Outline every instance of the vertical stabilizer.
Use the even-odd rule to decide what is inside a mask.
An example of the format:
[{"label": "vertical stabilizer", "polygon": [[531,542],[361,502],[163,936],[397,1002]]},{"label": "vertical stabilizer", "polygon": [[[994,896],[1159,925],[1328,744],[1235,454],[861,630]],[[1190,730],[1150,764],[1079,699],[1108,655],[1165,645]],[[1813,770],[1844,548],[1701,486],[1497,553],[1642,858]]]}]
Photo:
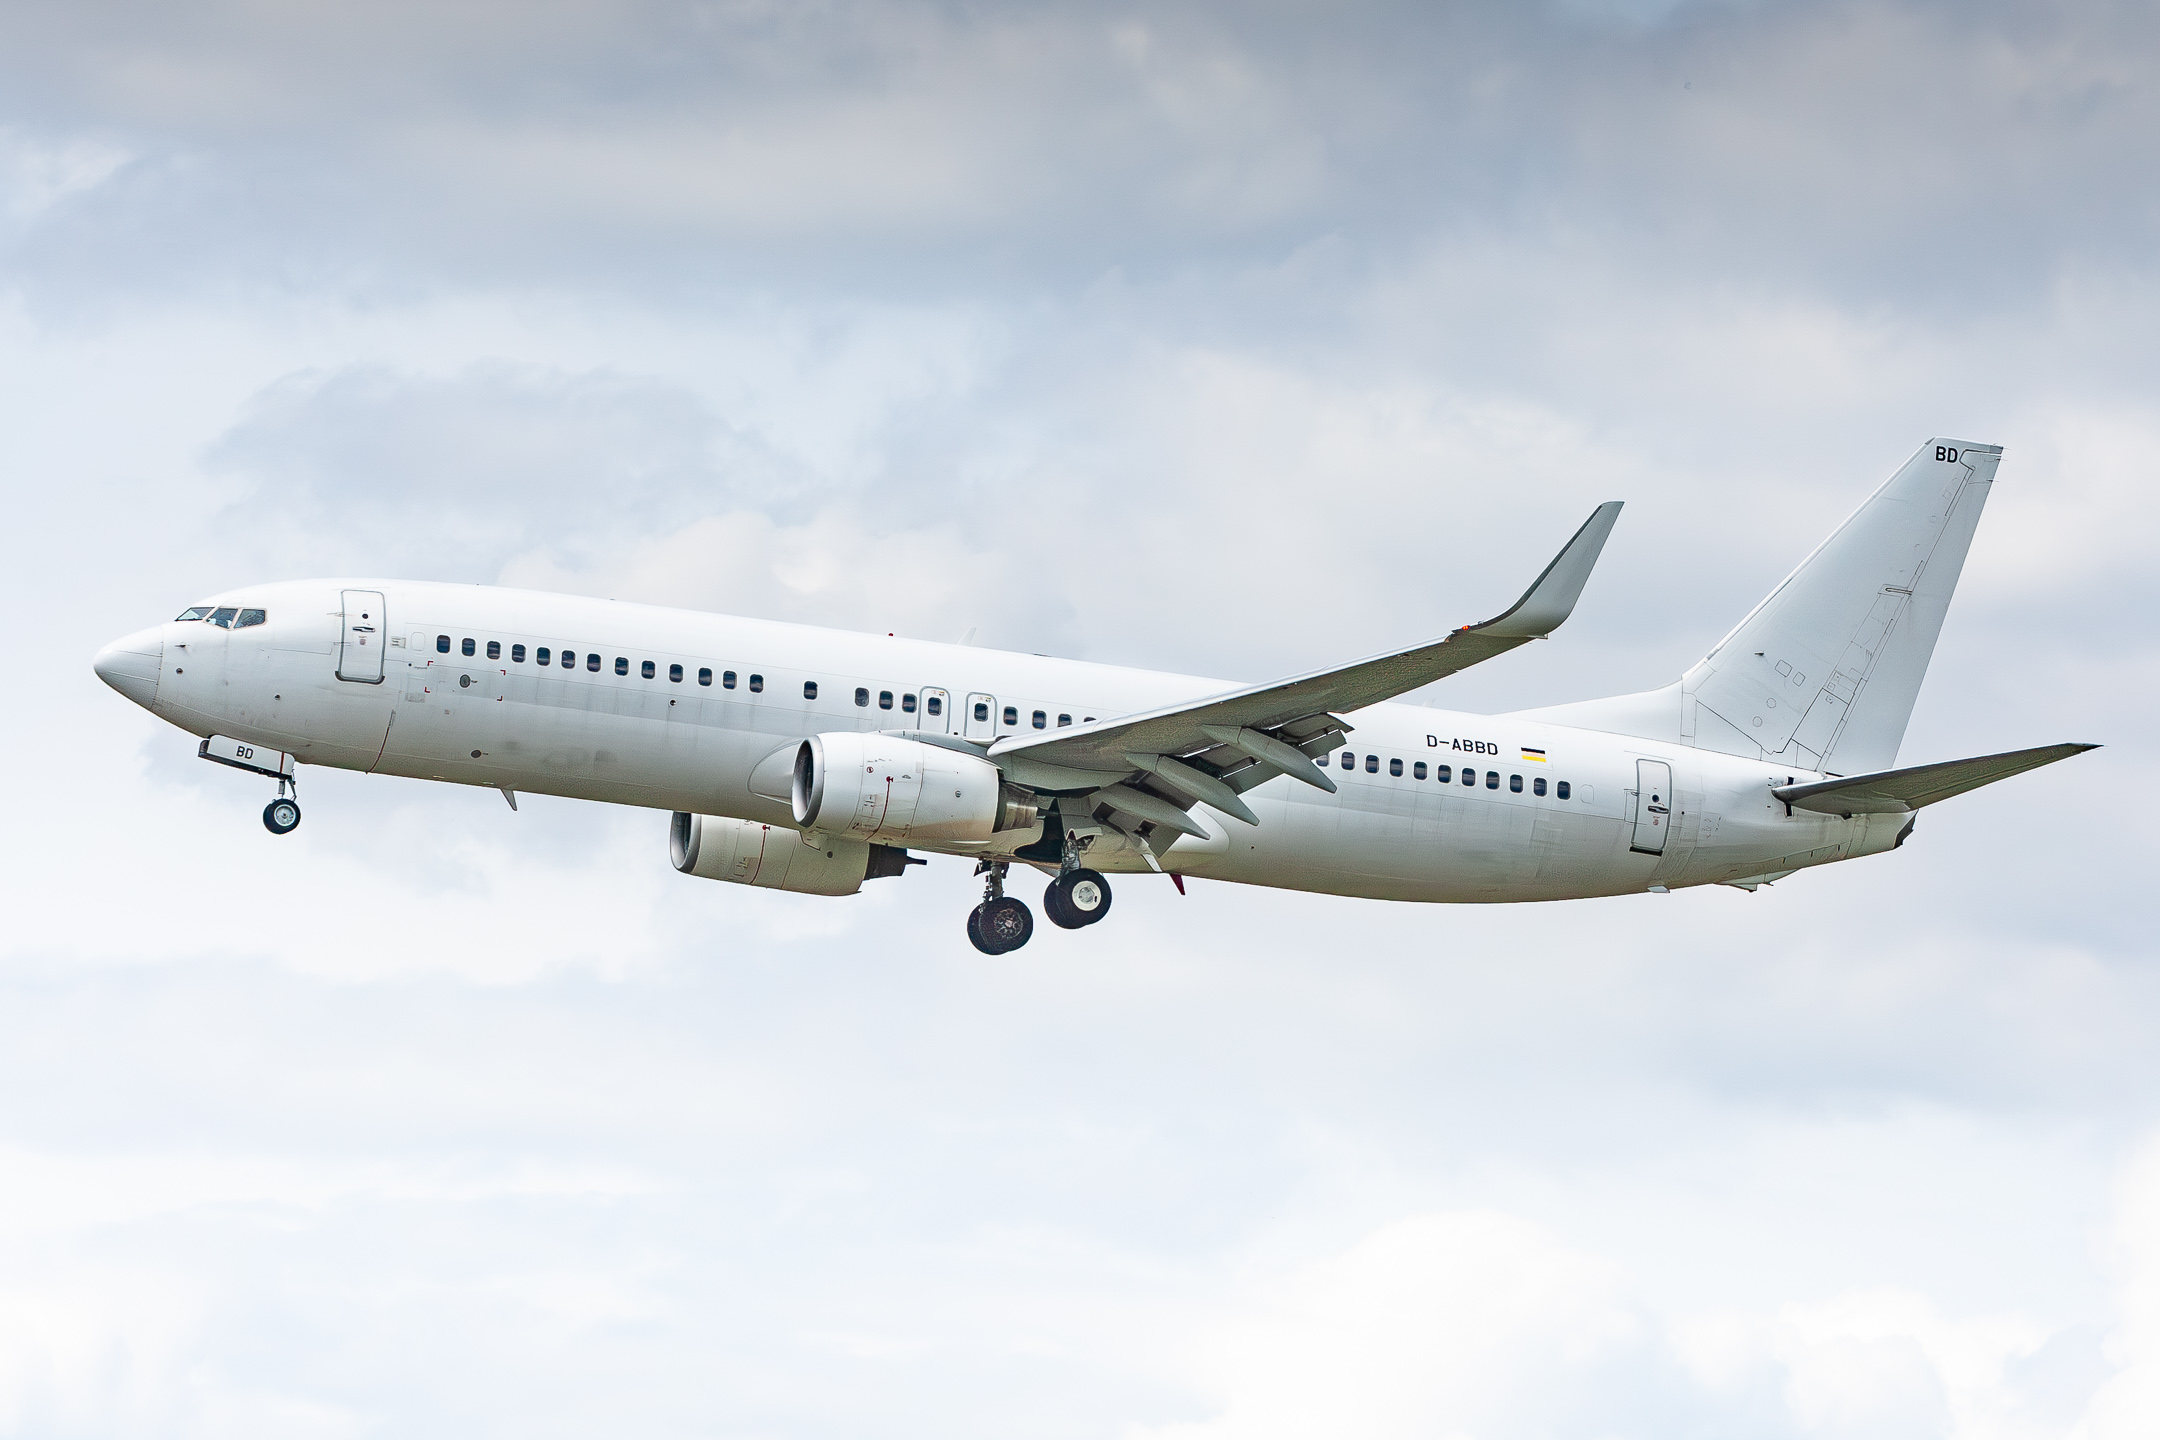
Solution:
[{"label": "vertical stabilizer", "polygon": [[1896,755],[2000,459],[2001,447],[1932,439],[1680,681],[1661,690],[1527,712],[1556,723],[1655,737],[1814,771],[1850,774],[1890,768]]}]

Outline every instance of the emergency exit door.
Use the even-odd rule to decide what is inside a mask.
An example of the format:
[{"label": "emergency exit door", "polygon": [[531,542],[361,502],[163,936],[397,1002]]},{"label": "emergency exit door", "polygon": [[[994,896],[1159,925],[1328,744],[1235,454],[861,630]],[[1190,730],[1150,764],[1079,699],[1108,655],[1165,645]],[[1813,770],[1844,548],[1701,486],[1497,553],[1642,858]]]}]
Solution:
[{"label": "emergency exit door", "polygon": [[949,694],[943,689],[927,687],[920,691],[921,712],[918,719],[919,728],[925,731],[950,733],[951,727],[951,704]]},{"label": "emergency exit door", "polygon": [[1633,835],[1630,848],[1635,852],[1656,855],[1664,854],[1672,814],[1671,769],[1668,763],[1645,759],[1637,761],[1638,776],[1634,800]]},{"label": "emergency exit door", "polygon": [[336,673],[339,680],[378,685],[384,679],[383,650],[388,632],[385,620],[384,595],[380,592],[343,590],[343,628]]}]

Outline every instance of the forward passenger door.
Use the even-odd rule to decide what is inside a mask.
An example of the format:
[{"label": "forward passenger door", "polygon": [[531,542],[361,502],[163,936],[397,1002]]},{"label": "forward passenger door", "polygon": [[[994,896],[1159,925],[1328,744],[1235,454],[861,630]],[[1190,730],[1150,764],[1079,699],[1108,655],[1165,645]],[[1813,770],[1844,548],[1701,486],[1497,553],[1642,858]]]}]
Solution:
[{"label": "forward passenger door", "polygon": [[384,595],[380,592],[348,590],[342,592],[343,608],[341,641],[335,674],[338,680],[377,685],[383,681],[383,648],[387,642],[388,628],[384,621]]}]

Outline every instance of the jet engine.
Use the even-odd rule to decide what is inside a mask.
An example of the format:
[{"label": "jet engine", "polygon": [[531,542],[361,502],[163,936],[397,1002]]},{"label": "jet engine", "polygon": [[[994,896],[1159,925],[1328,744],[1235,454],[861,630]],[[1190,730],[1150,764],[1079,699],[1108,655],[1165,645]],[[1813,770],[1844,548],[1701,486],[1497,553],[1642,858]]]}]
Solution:
[{"label": "jet engine", "polygon": [[805,829],[865,841],[936,843],[988,842],[995,833],[1035,828],[1039,811],[1032,791],[1003,783],[998,767],[985,759],[917,741],[860,732],[828,732],[803,741],[796,754],[791,794],[793,818]]},{"label": "jet engine", "polygon": [[854,839],[827,836],[815,846],[796,830],[737,819],[675,812],[670,829],[670,859],[677,870],[697,877],[796,892],[838,896],[856,894],[864,880],[902,874],[907,865],[924,863],[907,856],[904,850]]}]

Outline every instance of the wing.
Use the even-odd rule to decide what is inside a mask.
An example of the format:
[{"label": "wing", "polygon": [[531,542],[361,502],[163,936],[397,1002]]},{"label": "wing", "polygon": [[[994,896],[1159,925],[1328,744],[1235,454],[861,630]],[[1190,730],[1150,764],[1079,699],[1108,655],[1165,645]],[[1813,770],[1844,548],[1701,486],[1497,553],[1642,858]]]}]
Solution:
[{"label": "wing", "polygon": [[[1042,736],[1010,736],[989,747],[989,756],[1009,766],[1016,780],[1049,790],[1118,789],[1102,803],[1138,822],[1203,834],[1182,812],[1201,800],[1252,824],[1259,822],[1236,795],[1281,773],[1331,791],[1336,784],[1313,760],[1328,753],[1351,728],[1331,712],[1357,709],[1401,695],[1552,632],[1570,615],[1622,507],[1617,500],[1600,505],[1515,605],[1500,615],[1415,647],[1328,669]],[[1135,808],[1129,802],[1134,794],[1156,803]],[[1159,813],[1173,807],[1183,825]]]},{"label": "wing", "polygon": [[1908,812],[2094,748],[2093,744],[2065,743],[1993,755],[1795,785],[1773,787],[1771,793],[1789,806],[1816,812],[1843,815]]}]

